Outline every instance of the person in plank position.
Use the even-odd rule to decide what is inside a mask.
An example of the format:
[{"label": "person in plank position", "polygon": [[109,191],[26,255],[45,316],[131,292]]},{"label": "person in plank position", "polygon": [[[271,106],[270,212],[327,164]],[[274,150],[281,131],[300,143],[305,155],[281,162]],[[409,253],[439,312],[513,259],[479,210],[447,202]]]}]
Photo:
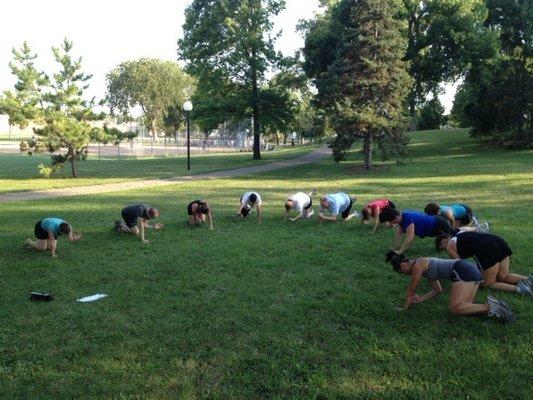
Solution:
[{"label": "person in plank position", "polygon": [[[339,214],[340,214],[342,219],[346,222],[357,216],[356,212],[349,214],[356,199],[355,197],[350,197],[347,193],[338,192],[340,193],[329,194],[321,198],[320,206],[321,205],[319,215],[319,224],[321,224],[325,221],[329,221],[336,222]],[[329,215],[324,214],[325,211],[329,211]]]}]

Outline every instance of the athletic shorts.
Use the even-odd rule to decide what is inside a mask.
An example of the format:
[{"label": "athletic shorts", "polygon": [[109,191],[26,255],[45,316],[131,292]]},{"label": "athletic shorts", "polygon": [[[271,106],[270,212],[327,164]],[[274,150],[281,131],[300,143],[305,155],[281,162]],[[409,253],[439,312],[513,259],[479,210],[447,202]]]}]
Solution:
[{"label": "athletic shorts", "polygon": [[308,210],[312,207],[312,199],[310,196],[310,200],[309,205],[308,204],[305,208],[304,206],[303,209]]},{"label": "athletic shorts", "polygon": [[458,260],[453,266],[452,271],[451,282],[474,282],[478,283],[483,281],[483,276],[478,266],[466,260]]},{"label": "athletic shorts", "polygon": [[513,254],[512,250],[509,247],[505,240],[498,236],[492,235],[486,237],[483,241],[479,242],[474,255],[478,263],[482,270],[486,270],[492,267],[496,264],[502,261]]},{"label": "athletic shorts", "polygon": [[457,219],[462,223],[460,224],[466,225],[470,224],[472,221],[473,216],[473,212],[471,208],[465,205],[462,205],[465,209],[467,213],[466,215],[461,218]]},{"label": "athletic shorts", "polygon": [[452,235],[452,236],[456,234],[459,230],[453,228],[448,220],[438,215],[435,216],[436,224],[434,231],[432,235],[428,235],[431,237],[436,237],[443,233],[446,233]]},{"label": "athletic shorts", "polygon": [[351,209],[353,205],[353,200],[354,199],[350,198],[350,203],[349,205],[346,209],[341,215],[343,219],[346,219],[350,214]]},{"label": "athletic shorts", "polygon": [[[42,220],[41,220],[37,222],[34,229],[34,233],[37,239],[43,240],[47,240],[49,237],[48,232],[42,228],[41,224]],[[54,234],[55,239],[57,240],[57,236],[58,235]]]},{"label": "athletic shorts", "polygon": [[123,209],[122,214],[122,216],[124,220],[127,227],[131,229],[132,228],[136,226],[137,226],[137,220],[138,218],[136,216],[134,217],[127,215]]},{"label": "athletic shorts", "polygon": [[391,201],[389,199],[389,204],[388,208],[395,209],[396,209],[396,208],[395,204]]}]

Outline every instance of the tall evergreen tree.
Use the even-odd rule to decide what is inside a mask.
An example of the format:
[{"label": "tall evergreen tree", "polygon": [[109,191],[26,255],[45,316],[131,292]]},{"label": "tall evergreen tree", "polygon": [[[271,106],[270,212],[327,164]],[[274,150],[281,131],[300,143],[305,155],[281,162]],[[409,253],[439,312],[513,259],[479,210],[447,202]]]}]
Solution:
[{"label": "tall evergreen tree", "polygon": [[357,141],[364,140],[365,168],[369,169],[373,167],[372,154],[376,138],[382,144],[387,143],[387,148],[403,143],[402,135],[405,128],[405,119],[403,115],[403,103],[409,87],[410,79],[407,71],[408,65],[403,59],[407,42],[401,32],[401,23],[395,18],[399,4],[396,0],[344,0],[342,6],[341,20],[345,21],[346,28],[341,38],[342,47],[332,67],[335,81],[336,105],[334,109],[333,126],[337,136],[332,146],[334,157],[337,161],[344,159],[345,151]]},{"label": "tall evergreen tree", "polygon": [[261,122],[261,88],[264,83],[267,70],[280,62],[281,56],[274,51],[274,42],[276,38],[272,36],[273,18],[284,8],[285,0],[193,0],[186,10],[186,21],[183,27],[184,36],[178,43],[180,58],[187,62],[187,70],[200,80],[208,80],[212,82],[221,82],[225,87],[228,82],[234,86],[233,93],[238,92],[240,97],[244,102],[245,109],[240,111],[253,118],[253,132],[254,136],[253,159],[261,159],[260,146]]}]

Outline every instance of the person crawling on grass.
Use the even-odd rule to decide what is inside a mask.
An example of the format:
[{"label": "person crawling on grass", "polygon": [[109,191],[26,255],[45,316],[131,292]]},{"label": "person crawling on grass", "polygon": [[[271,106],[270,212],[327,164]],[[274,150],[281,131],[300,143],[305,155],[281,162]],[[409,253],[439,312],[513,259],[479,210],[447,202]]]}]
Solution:
[{"label": "person crawling on grass", "polygon": [[466,259],[472,257],[476,260],[482,271],[484,278],[483,286],[487,286],[497,290],[512,292],[533,296],[533,276],[526,277],[526,276],[510,273],[510,257],[513,253],[504,239],[496,235],[476,232],[461,232],[454,236],[447,234],[443,234],[437,237],[436,242],[436,247],[437,251],[446,251],[450,257],[458,259]]},{"label": "person crawling on grass", "polygon": [[[384,221],[389,222],[392,226],[396,226],[396,231],[394,239],[394,245],[393,250],[402,255],[412,244],[415,236],[420,238],[431,237],[436,237],[443,233],[453,235],[460,231],[452,227],[448,220],[438,215],[428,215],[420,211],[406,210],[399,212],[394,209],[387,209],[382,212]],[[464,227],[460,230],[475,230],[478,228],[470,227]],[[404,236],[406,237],[402,242]]]},{"label": "person crawling on grass", "polygon": [[291,210],[297,211],[298,215],[293,218],[288,219],[293,222],[299,219],[307,219],[311,217],[314,213],[312,209],[312,197],[317,194],[315,190],[309,193],[299,192],[291,196],[286,200],[285,204],[285,208],[284,221],[286,221]]},{"label": "person crawling on grass", "polygon": [[202,200],[196,200],[188,204],[187,210],[189,217],[189,224],[192,226],[196,226],[201,224],[205,222],[207,217],[210,225],[210,229],[213,230],[213,226],[212,209],[206,201]]},{"label": "person crawling on grass", "polygon": [[62,219],[54,217],[48,217],[37,222],[34,229],[34,233],[37,240],[27,239],[26,244],[30,247],[40,251],[50,250],[51,256],[56,257],[57,240],[59,236],[67,236],[69,241],[73,243],[81,239],[82,234],[73,230],[70,224]]},{"label": "person crawling on grass", "polygon": [[472,210],[469,206],[462,204],[440,205],[436,203],[428,203],[423,211],[429,215],[439,215],[447,219],[454,228],[458,228],[468,226],[473,223],[474,226],[478,228],[480,232],[487,233],[489,232],[489,225],[487,221],[482,224],[478,222],[474,215]]},{"label": "person crawling on grass", "polygon": [[[356,200],[355,196],[351,198],[347,193],[338,192],[340,193],[329,194],[321,198],[320,205],[321,205],[319,214],[319,224],[321,224],[325,221],[329,221],[336,222],[339,214],[340,214],[342,219],[347,222],[358,215],[356,212],[350,213],[352,207]],[[326,215],[324,211],[328,211],[330,215]]]},{"label": "person crawling on grass", "polygon": [[261,218],[262,208],[261,210],[262,204],[262,200],[260,195],[256,192],[246,192],[241,196],[239,206],[237,210],[237,215],[242,218],[246,218],[254,207],[257,209],[257,215],[258,223],[262,222]]},{"label": "person crawling on grass", "polygon": [[[452,281],[449,300],[449,311],[455,316],[480,315],[486,315],[495,317],[507,322],[513,322],[515,318],[514,314],[506,303],[488,295],[486,304],[474,303],[474,299],[483,277],[482,273],[476,265],[465,260],[454,260],[424,257],[414,260],[408,259],[402,254],[398,254],[393,251],[389,251],[386,256],[386,260],[393,266],[394,271],[411,277],[410,283],[408,287],[403,309],[407,310],[414,304],[418,304],[437,296],[443,292],[440,280],[444,279]],[[422,277],[428,280],[432,289],[425,294],[420,296],[415,293]]]},{"label": "person crawling on grass", "polygon": [[159,210],[148,205],[144,204],[134,204],[123,208],[121,212],[124,223],[119,220],[116,221],[114,230],[124,233],[140,237],[141,241],[145,243],[150,243],[145,237],[145,230],[150,228],[157,230],[162,229],[164,226],[160,222],[150,226],[149,221],[153,219],[158,218],[160,214]]},{"label": "person crawling on grass", "polygon": [[371,232],[375,233],[377,229],[379,224],[381,224],[391,227],[389,223],[385,221],[384,215],[381,213],[385,210],[390,209],[396,209],[395,204],[391,200],[385,199],[378,199],[372,201],[365,205],[361,211],[362,219],[362,224],[369,224],[372,220],[373,224],[373,228]]}]

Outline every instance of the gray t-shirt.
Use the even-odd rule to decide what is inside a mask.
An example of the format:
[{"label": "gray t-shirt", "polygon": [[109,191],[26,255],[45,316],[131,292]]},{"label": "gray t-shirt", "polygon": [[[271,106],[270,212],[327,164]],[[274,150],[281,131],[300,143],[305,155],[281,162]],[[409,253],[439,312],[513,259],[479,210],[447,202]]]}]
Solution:
[{"label": "gray t-shirt", "polygon": [[458,260],[456,259],[445,259],[435,258],[431,257],[433,258],[429,258],[429,265],[427,270],[422,275],[428,279],[432,280],[445,279],[451,279],[453,267]]}]

